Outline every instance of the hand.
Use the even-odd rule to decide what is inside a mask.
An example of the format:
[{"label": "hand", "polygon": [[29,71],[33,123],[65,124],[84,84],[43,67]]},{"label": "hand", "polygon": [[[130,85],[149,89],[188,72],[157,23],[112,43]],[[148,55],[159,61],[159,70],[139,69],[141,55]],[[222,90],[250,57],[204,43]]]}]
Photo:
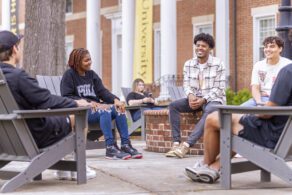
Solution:
[{"label": "hand", "polygon": [[95,112],[99,110],[109,110],[111,105],[105,104],[101,104],[93,101],[91,102],[92,106],[94,112],[95,110]]},{"label": "hand", "polygon": [[206,100],[205,99],[200,97],[196,97],[195,95],[191,94],[190,94],[188,98],[189,100],[189,106],[194,110],[198,109],[199,108],[204,104],[206,103]]},{"label": "hand", "polygon": [[114,102],[115,109],[118,111],[116,112],[125,113],[125,103],[120,101],[121,100],[115,99]]},{"label": "hand", "polygon": [[189,94],[188,96],[188,100],[190,108],[195,109],[195,104],[194,103],[196,102],[197,98],[194,94]]},{"label": "hand", "polygon": [[91,102],[86,101],[88,100],[81,99],[79,100],[75,100],[75,102],[76,102],[78,107],[84,107],[88,106],[92,107],[92,106]]},{"label": "hand", "polygon": [[154,102],[153,98],[148,97],[144,97],[146,98],[143,98],[143,103],[153,103]]}]

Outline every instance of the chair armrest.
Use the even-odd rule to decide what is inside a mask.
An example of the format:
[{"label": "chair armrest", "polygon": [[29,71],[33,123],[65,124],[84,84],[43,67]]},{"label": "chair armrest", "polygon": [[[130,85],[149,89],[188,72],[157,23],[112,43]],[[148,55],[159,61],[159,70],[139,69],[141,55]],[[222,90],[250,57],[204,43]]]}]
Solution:
[{"label": "chair armrest", "polygon": [[0,120],[10,120],[17,119],[17,114],[0,114]]},{"label": "chair armrest", "polygon": [[276,106],[270,107],[272,106],[253,107],[232,106],[223,105],[219,105],[215,106],[221,113],[226,114],[238,113],[245,114],[258,114],[275,115],[292,115],[292,106]]},{"label": "chair armrest", "polygon": [[132,106],[128,105],[125,107],[127,110],[131,110],[140,109],[144,107],[147,107],[147,104],[143,104],[139,105],[130,105]]},{"label": "chair armrest", "polygon": [[13,113],[16,114],[18,119],[23,118],[40,118],[50,116],[64,115],[77,114],[82,114],[86,113],[89,108],[90,110],[90,107],[77,107],[75,108],[71,108],[53,109],[49,109],[31,110],[14,110]]}]

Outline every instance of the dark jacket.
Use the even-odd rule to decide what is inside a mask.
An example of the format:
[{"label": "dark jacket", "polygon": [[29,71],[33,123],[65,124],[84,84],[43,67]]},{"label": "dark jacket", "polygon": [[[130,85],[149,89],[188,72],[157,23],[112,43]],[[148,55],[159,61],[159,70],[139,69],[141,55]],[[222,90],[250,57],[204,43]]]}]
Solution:
[{"label": "dark jacket", "polygon": [[114,103],[114,99],[119,99],[114,95],[109,91],[109,90],[105,88],[100,78],[95,72],[91,70],[86,72],[84,76],[80,76],[76,71],[71,68],[70,67],[63,75],[61,83],[61,95],[65,97],[68,97],[74,99],[82,99],[80,98],[86,99],[92,101],[110,103],[110,104]]},{"label": "dark jacket", "polygon": [[[1,63],[0,61],[0,67],[5,76],[9,87],[20,109],[28,110],[33,109],[46,109],[78,107],[75,101],[69,98],[53,95],[46,89],[40,88],[36,80],[28,75],[24,70],[16,68],[9,64]],[[27,123],[38,146],[41,146],[46,140],[53,131],[58,130],[58,128],[54,120],[57,117],[46,117],[48,118],[34,119],[27,119]]]}]

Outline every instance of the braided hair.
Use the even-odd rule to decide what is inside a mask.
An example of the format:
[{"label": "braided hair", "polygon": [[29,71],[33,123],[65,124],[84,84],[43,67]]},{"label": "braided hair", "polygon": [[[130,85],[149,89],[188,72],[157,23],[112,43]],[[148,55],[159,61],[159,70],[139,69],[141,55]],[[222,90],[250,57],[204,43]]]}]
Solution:
[{"label": "braided hair", "polygon": [[68,66],[76,71],[77,71],[78,67],[80,67],[82,64],[82,60],[88,53],[89,55],[89,51],[87,49],[83,48],[76,48],[75,50],[74,48],[70,54],[68,62]]}]

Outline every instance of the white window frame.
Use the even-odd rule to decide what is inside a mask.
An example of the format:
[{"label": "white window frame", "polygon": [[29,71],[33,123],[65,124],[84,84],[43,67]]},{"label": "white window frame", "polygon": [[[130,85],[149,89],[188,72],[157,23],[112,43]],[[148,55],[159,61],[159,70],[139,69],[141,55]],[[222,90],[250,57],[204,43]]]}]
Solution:
[{"label": "white window frame", "polygon": [[269,19],[274,18],[275,20],[275,28],[276,28],[278,21],[277,23],[277,19],[278,5],[269,5],[271,6],[267,6],[254,8],[251,9],[251,14],[253,18],[253,64],[255,64],[258,60],[259,62],[259,49],[262,44],[259,39],[259,25],[261,20],[265,19]]},{"label": "white window frame", "polygon": [[[72,1],[72,11],[71,12],[67,12],[65,11],[66,12],[66,17],[67,15],[72,15],[74,11],[73,9],[74,6],[73,6],[74,5],[74,0],[71,0]],[[65,2],[65,8],[66,8],[66,2]],[[67,1],[67,0],[66,0]]]},{"label": "white window frame", "polygon": [[[161,76],[161,32],[160,23],[155,23],[153,28],[154,32],[154,81],[158,80]],[[159,39],[158,37],[159,34]]]},{"label": "white window frame", "polygon": [[268,15],[259,17],[255,17],[254,20],[253,32],[254,36],[253,45],[253,63],[255,63],[260,60],[260,55],[259,48],[261,47],[262,43],[260,41],[260,34],[259,30],[260,26],[260,22],[261,20],[270,19],[274,19],[275,21],[275,29],[276,27],[277,22],[276,17],[276,15],[272,14],[274,15]]},{"label": "white window frame", "polygon": [[72,43],[72,51],[74,49],[74,35],[67,35],[65,38],[65,48],[66,58],[65,56],[66,64],[69,58],[69,57],[71,50],[70,53],[69,51],[67,56],[67,46],[68,43]]},{"label": "white window frame", "polygon": [[211,36],[212,35],[213,37],[214,31],[213,22],[211,21],[209,22],[205,22],[193,24],[193,37],[198,34],[199,33],[197,33],[199,28],[206,26],[211,26],[212,32]]}]

